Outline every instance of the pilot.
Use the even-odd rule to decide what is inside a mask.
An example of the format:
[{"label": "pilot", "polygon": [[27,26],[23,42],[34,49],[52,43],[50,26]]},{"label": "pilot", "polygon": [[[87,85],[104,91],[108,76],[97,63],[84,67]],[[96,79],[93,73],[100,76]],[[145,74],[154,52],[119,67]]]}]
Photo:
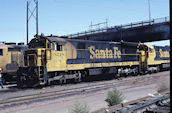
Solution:
[{"label": "pilot", "polygon": [[0,84],[2,89],[3,87],[2,79],[2,75],[1,72],[2,74],[2,69],[0,67]]}]

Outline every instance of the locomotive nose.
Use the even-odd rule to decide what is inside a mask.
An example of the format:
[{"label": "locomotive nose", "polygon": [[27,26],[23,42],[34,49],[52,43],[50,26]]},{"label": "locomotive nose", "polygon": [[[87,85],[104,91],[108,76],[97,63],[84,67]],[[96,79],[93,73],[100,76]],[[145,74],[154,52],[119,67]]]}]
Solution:
[{"label": "locomotive nose", "polygon": [[38,72],[39,67],[35,66],[30,67],[32,66],[28,67],[19,67],[18,71],[17,72],[17,86],[21,88],[22,87],[26,87],[24,86],[28,87],[32,87],[40,84],[38,84],[39,82],[38,83],[39,79]]}]

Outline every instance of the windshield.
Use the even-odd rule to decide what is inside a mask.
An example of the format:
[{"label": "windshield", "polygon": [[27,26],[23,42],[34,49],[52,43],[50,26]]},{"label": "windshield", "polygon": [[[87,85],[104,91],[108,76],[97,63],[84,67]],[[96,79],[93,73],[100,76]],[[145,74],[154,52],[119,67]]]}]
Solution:
[{"label": "windshield", "polygon": [[37,50],[27,50],[26,52],[25,50],[24,58],[24,62],[25,66],[35,66],[36,64],[36,62]]},{"label": "windshield", "polygon": [[36,39],[36,38],[32,40],[31,40],[29,44],[29,48],[46,48],[46,41],[43,39],[39,40],[41,39]]}]

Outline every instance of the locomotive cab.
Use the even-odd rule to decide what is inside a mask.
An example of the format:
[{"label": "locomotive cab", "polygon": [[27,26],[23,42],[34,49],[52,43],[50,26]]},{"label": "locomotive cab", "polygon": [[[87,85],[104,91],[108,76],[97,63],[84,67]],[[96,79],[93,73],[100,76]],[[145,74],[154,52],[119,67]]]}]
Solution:
[{"label": "locomotive cab", "polygon": [[[29,44],[29,49],[25,51],[24,56],[24,67],[19,67],[18,74],[18,86],[23,86],[23,84],[26,84],[28,86],[41,85],[41,84],[43,85],[48,83],[48,78],[51,78],[51,74],[49,77],[47,72],[53,72],[57,66],[61,67],[64,64],[65,60],[65,47],[64,43],[58,42],[52,42],[48,40],[48,39],[41,36],[31,40]],[[19,82],[21,81],[24,81],[24,83]],[[54,62],[51,61],[54,60]],[[33,82],[30,82],[31,81]]]},{"label": "locomotive cab", "polygon": [[3,84],[8,84],[15,83],[16,81],[17,76],[16,75],[17,70],[19,66],[23,66],[23,54],[22,56],[23,51],[28,47],[24,45],[18,45],[20,44],[16,45],[15,43],[2,43],[4,44],[0,44],[0,67],[2,70],[2,78]]}]

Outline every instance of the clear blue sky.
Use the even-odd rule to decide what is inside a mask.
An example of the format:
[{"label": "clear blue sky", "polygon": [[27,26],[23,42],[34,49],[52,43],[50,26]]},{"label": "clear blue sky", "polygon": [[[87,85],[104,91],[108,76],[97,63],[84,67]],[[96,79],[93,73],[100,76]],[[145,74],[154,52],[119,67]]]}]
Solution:
[{"label": "clear blue sky", "polygon": [[[39,0],[39,35],[42,31],[46,35],[54,34],[55,35],[65,35],[82,31],[88,30],[91,22],[94,24],[101,22],[104,22],[107,17],[108,21],[108,26],[112,26],[117,25],[140,21],[149,19],[148,10],[148,0]],[[26,0],[0,0],[0,41],[13,42],[26,42]],[[151,14],[151,18],[158,18],[162,17],[169,16],[169,0],[150,0]],[[29,25],[30,27],[29,36],[29,40],[33,38],[33,36],[36,32],[35,23],[34,19],[32,18]],[[34,7],[30,7],[31,10]],[[169,43],[168,41],[165,42]],[[33,4],[33,0],[32,1]]]}]

